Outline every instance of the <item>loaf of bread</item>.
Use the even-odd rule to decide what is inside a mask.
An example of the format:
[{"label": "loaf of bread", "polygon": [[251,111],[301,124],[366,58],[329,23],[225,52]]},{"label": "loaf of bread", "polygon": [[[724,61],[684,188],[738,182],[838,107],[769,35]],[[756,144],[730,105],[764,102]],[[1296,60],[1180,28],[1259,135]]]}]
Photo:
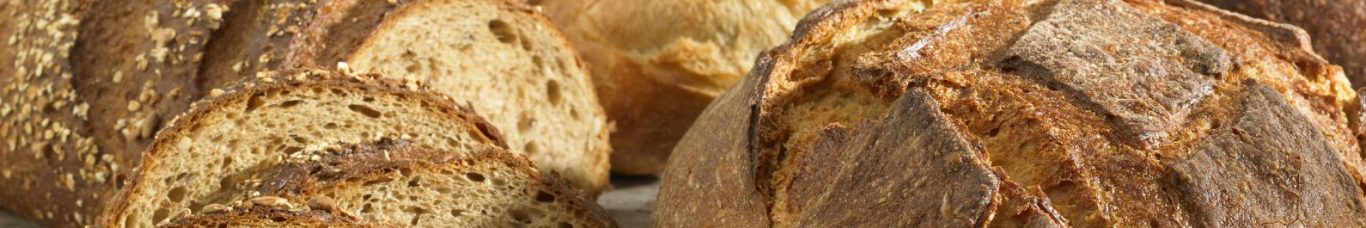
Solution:
[{"label": "loaf of bread", "polygon": [[748,72],[759,53],[784,41],[791,35],[791,30],[802,15],[829,0],[686,1],[636,0],[617,1],[603,0],[546,0],[538,3],[557,25],[561,27],[582,55],[592,74],[594,85],[609,118],[616,126],[612,134],[612,169],[618,173],[655,175],[661,171],[676,143],[693,121],[714,98]]},{"label": "loaf of bread", "polygon": [[1221,8],[1259,18],[1295,25],[1305,29],[1311,35],[1315,49],[1333,63],[1342,65],[1349,79],[1357,86],[1366,86],[1366,0],[1200,0]]},{"label": "loaf of bread", "polygon": [[243,55],[226,58],[228,62],[259,61],[266,64],[242,68],[282,66],[291,67],[319,67],[358,73],[377,73],[391,77],[422,82],[473,107],[504,132],[512,151],[526,155],[546,171],[560,172],[577,187],[594,196],[607,188],[610,149],[607,139],[609,126],[577,56],[547,19],[519,0],[431,0],[385,1],[332,0],[328,1],[301,1],[295,4],[281,4],[306,11],[311,8],[315,14],[296,11],[276,12],[291,19],[257,23],[256,35],[237,33],[245,41],[258,43]]},{"label": "loaf of bread", "polygon": [[883,0],[834,2],[808,15],[798,26],[792,40],[760,56],[753,71],[708,108],[679,145],[665,173],[653,219],[656,226],[751,227],[757,226],[868,227],[950,226],[1121,227],[1366,226],[1359,134],[1362,105],[1339,69],[1313,54],[1301,29],[1242,16],[1188,0],[1152,1],[1084,0],[1033,1],[983,0],[936,3],[922,10],[916,1]]}]

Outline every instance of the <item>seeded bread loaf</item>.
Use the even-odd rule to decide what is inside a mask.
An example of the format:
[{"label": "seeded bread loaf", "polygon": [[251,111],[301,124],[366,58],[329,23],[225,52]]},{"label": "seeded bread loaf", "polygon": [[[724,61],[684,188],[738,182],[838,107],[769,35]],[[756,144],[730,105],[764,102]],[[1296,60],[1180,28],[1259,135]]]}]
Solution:
[{"label": "seeded bread loaf", "polygon": [[203,61],[196,84],[203,94],[216,88],[228,87],[243,80],[248,80],[255,77],[257,73],[272,70],[282,70],[282,66],[293,42],[300,37],[304,27],[315,18],[318,11],[317,7],[328,4],[329,0],[235,0],[231,5],[231,10],[223,14],[222,28],[214,32],[212,39],[207,44]]},{"label": "seeded bread loaf", "polygon": [[555,23],[561,27],[575,46],[579,49],[592,74],[593,83],[610,120],[615,123],[616,128],[612,134],[612,169],[617,172],[631,174],[659,174],[676,143],[700,112],[719,94],[749,71],[756,56],[762,51],[777,45],[788,38],[797,20],[803,15],[829,0],[682,1],[639,0],[635,1],[585,0],[546,0],[539,3]]},{"label": "seeded bread loaf", "polygon": [[108,162],[95,160],[88,157],[97,150],[92,136],[86,128],[88,103],[78,97],[69,59],[79,31],[81,3],[77,1],[0,1],[0,187],[0,209],[8,210],[39,223],[54,227],[70,227],[74,224],[91,221],[92,211],[81,211],[82,206],[94,205],[101,195],[76,191],[101,187],[110,188]]},{"label": "seeded bread loaf", "polygon": [[479,145],[506,147],[495,130],[465,107],[454,106],[448,98],[389,81],[337,76],[330,72],[300,70],[280,73],[238,86],[195,105],[192,110],[180,116],[159,133],[155,144],[146,152],[144,162],[125,190],[106,207],[98,222],[106,226],[123,227],[145,227],[164,222],[186,211],[199,211],[207,204],[229,202],[239,192],[255,189],[263,179],[258,171],[281,164],[291,155],[339,144],[353,144],[385,138],[403,137],[422,147],[451,151],[468,151],[464,147]]},{"label": "seeded bread loaf", "polygon": [[1366,86],[1366,0],[1200,0],[1216,6],[1236,12],[1259,18],[1296,25],[1305,29],[1311,35],[1315,49],[1333,63],[1341,64],[1350,80],[1357,86]]},{"label": "seeded bread loaf", "polygon": [[799,226],[832,227],[989,226],[1105,227],[1154,226],[1366,226],[1360,151],[1358,144],[1360,102],[1340,70],[1312,53],[1303,30],[1237,15],[1186,0],[1156,1],[1059,0],[1055,1],[984,0],[937,3],[921,10],[915,1],[884,0],[834,2],[806,16],[792,40],[759,57],[754,71],[710,106],[679,144],[665,173],[653,219],[656,226]]},{"label": "seeded bread loaf", "polygon": [[286,60],[286,66],[323,67],[359,73],[378,73],[392,77],[424,82],[434,90],[461,100],[487,116],[494,126],[503,129],[512,152],[526,155],[546,172],[553,171],[563,174],[573,185],[595,196],[607,187],[609,147],[607,137],[609,127],[576,54],[544,17],[520,0],[442,0],[376,1],[334,0],[317,7],[320,11],[296,39]]}]

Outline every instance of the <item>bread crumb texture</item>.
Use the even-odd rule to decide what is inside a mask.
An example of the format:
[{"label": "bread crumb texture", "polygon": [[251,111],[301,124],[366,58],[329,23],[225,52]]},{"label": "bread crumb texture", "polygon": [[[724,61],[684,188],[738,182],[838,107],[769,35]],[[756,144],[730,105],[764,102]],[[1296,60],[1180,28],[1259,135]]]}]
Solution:
[{"label": "bread crumb texture", "polygon": [[666,172],[654,218],[656,225],[750,226],[917,226],[955,224],[966,226],[1263,226],[1366,226],[1361,153],[1358,143],[1361,103],[1339,68],[1326,62],[1302,44],[1303,32],[1292,27],[1249,19],[1190,1],[1043,1],[987,0],[981,1],[873,1],[833,3],[817,10],[799,25],[791,41],[759,57],[754,71],[716,101],[681,142]]}]

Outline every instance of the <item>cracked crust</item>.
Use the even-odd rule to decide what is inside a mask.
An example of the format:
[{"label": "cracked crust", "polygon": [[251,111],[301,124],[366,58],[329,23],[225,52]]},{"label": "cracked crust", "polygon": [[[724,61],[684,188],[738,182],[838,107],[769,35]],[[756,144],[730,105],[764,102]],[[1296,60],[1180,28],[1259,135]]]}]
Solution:
[{"label": "cracked crust", "polygon": [[[985,220],[969,210],[933,210],[981,226],[1160,226],[1288,224],[1295,225],[1366,224],[1357,134],[1360,102],[1338,70],[1308,49],[1303,30],[1245,17],[1187,1],[1035,1],[991,0],[940,2],[920,11],[907,1],[838,1],[815,11],[800,23],[792,40],[760,56],[752,73],[717,99],[683,140],[664,175],[654,225],[698,224],[722,226],[801,224],[805,221],[852,221],[856,224],[912,224],[943,221],[940,216],[880,216],[878,209],[854,214],[821,214],[822,198],[855,191],[860,198],[826,202],[896,204],[924,201],[905,192],[975,192],[991,200],[984,203],[950,194],[930,205],[960,207],[985,204]],[[948,161],[974,161],[986,180],[996,181],[989,191],[935,182],[952,179],[941,164],[898,166],[909,170],[883,170],[856,185],[838,183],[861,169],[890,161],[920,163],[934,157],[870,160],[848,154],[881,151],[883,157],[905,152],[952,156],[956,152],[934,152],[933,147],[899,147],[905,143],[960,138],[967,145]],[[933,104],[916,112],[943,112],[943,120],[906,113],[901,102],[919,96]],[[931,127],[875,128],[912,119],[952,126],[948,131]],[[860,135],[898,134],[902,136],[858,148]],[[921,185],[898,186],[908,180]]]}]

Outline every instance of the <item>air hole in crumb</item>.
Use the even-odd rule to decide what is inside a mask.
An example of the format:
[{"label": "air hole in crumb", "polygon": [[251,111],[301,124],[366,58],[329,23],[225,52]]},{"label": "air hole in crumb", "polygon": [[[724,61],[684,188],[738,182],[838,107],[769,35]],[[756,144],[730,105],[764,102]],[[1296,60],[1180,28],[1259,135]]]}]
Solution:
[{"label": "air hole in crumb", "polygon": [[378,118],[381,116],[381,112],[378,111],[367,106],[361,105],[349,105],[348,108],[353,111],[357,112],[369,117],[374,118]]},{"label": "air hole in crumb", "polygon": [[559,228],[572,228],[575,227],[571,224],[567,222],[560,222],[558,225]]},{"label": "air hole in crumb", "polygon": [[408,185],[410,187],[421,187],[421,184],[419,180],[415,179],[410,181],[409,180]]},{"label": "air hole in crumb", "polygon": [[282,216],[274,216],[276,217],[272,217],[271,220],[277,222],[283,222],[287,221],[287,218]]},{"label": "air hole in crumb", "polygon": [[361,211],[361,213],[370,213],[374,211],[373,205],[368,203],[364,205]]},{"label": "air hole in crumb", "polygon": [[289,108],[300,104],[304,101],[300,100],[292,100],[283,102],[279,105],[282,108]]},{"label": "air hole in crumb", "polygon": [[517,41],[517,37],[510,26],[505,22],[501,20],[491,20],[488,25],[490,30],[500,43],[501,42],[507,44],[513,44]]},{"label": "air hole in crumb", "polygon": [[561,90],[560,85],[554,80],[550,80],[546,82],[547,89],[547,95],[550,102],[554,105],[558,105],[562,101]]},{"label": "air hole in crumb", "polygon": [[185,199],[186,193],[187,195],[187,190],[183,187],[175,187],[169,191],[167,197],[173,202],[180,202]]},{"label": "air hole in crumb", "polygon": [[485,177],[481,174],[475,173],[466,173],[466,176],[469,180],[477,182],[481,182],[485,181]]},{"label": "air hole in crumb", "polygon": [[252,112],[263,104],[262,103],[261,97],[265,95],[264,94],[260,94],[259,93],[251,96],[248,100],[246,105],[245,112]]},{"label": "air hole in crumb", "polygon": [[158,223],[163,220],[167,218],[168,215],[169,217],[169,209],[167,208],[160,208],[154,212],[152,219],[153,223]]},{"label": "air hole in crumb", "polygon": [[465,210],[459,209],[452,209],[450,213],[451,215],[456,217],[460,216],[464,214]]},{"label": "air hole in crumb", "polygon": [[519,132],[523,132],[524,133],[528,131],[534,126],[535,122],[535,121],[534,117],[528,116],[524,116],[519,120],[518,124],[518,128]]},{"label": "air hole in crumb", "polygon": [[495,178],[490,178],[491,182],[496,186],[504,186],[506,183],[503,179]]},{"label": "air hole in crumb", "polygon": [[533,141],[534,142],[529,142],[525,144],[523,149],[525,153],[529,156],[535,155],[540,153],[538,144],[537,143]]},{"label": "air hole in crumb", "polygon": [[283,152],[285,153],[283,154],[293,154],[302,150],[304,148],[299,147],[295,147],[291,146],[292,147],[286,147]]},{"label": "air hole in crumb", "polygon": [[[409,176],[413,173],[412,169],[408,168],[404,167],[406,168],[401,168],[399,169],[400,175],[405,176]],[[414,181],[416,181],[416,178],[414,178]]]},{"label": "air hole in crumb", "polygon": [[547,192],[542,191],[538,191],[535,200],[539,202],[546,203],[554,202],[555,200],[555,196]]},{"label": "air hole in crumb", "polygon": [[511,210],[507,213],[515,220],[522,223],[527,224],[531,223],[533,218],[540,217],[540,213],[534,209],[526,208],[520,208]]},{"label": "air hole in crumb", "polygon": [[410,74],[414,74],[419,72],[421,69],[421,64],[417,63],[412,63],[405,67],[405,71]]},{"label": "air hole in crumb", "polygon": [[324,125],[325,130],[326,129],[337,129],[338,127],[339,126],[335,123],[328,123]]}]

